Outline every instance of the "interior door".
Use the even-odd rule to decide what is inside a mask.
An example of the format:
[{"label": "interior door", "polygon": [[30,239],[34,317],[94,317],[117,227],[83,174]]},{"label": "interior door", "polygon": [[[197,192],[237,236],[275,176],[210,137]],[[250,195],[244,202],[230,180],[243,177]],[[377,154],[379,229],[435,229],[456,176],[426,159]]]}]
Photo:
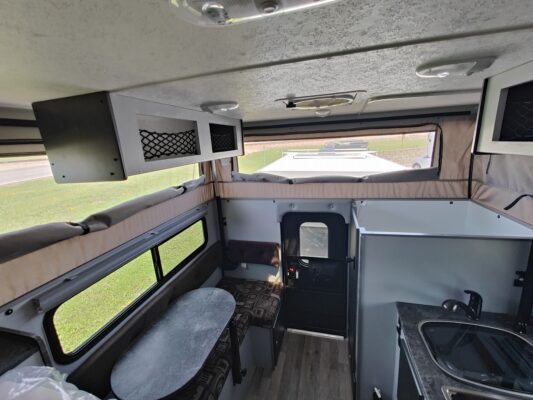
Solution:
[{"label": "interior door", "polygon": [[284,280],[286,287],[284,303],[284,312],[287,327],[292,328],[346,336],[347,271],[347,250],[348,226],[341,215],[333,213],[295,213],[286,213],[282,220],[283,264]]}]

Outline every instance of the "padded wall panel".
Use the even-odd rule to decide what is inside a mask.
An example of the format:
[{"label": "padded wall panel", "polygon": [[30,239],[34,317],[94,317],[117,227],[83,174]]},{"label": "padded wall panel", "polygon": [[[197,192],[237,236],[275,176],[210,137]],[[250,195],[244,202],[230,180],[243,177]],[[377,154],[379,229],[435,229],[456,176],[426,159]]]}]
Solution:
[{"label": "padded wall panel", "polygon": [[0,306],[60,276],[69,271],[146,232],[176,216],[213,199],[213,185],[205,185],[153,207],[144,210],[105,230],[71,238],[51,245],[18,258],[0,264]]}]

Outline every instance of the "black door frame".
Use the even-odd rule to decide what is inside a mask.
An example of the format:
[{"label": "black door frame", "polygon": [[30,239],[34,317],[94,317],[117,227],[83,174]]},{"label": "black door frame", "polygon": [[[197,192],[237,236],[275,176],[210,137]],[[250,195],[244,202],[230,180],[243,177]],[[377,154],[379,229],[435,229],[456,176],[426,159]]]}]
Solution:
[{"label": "black door frame", "polygon": [[[284,304],[285,311],[284,316],[287,327],[340,335],[346,337],[347,333],[347,302],[348,280],[348,247],[349,225],[341,214],[324,212],[288,212],[282,216],[281,227],[282,251],[283,251],[282,264],[283,280],[286,287],[286,292]],[[290,263],[294,264],[294,260],[301,258],[309,260],[316,265],[331,263],[339,265],[336,269],[341,273],[340,279],[343,283],[338,289],[327,292],[315,287],[300,288],[293,280],[289,279],[287,271]],[[299,231],[302,223],[311,222],[324,223],[328,228],[328,258],[323,259],[304,256],[299,255],[300,244]],[[338,322],[331,322],[332,326],[328,326],[327,315],[317,313],[317,318],[323,318],[317,325],[304,324],[294,321],[293,305],[291,301],[297,300],[298,296],[307,301],[315,301],[320,305],[320,298],[326,303],[336,304],[335,312],[342,313],[342,324]],[[339,321],[338,315],[335,320]]]}]

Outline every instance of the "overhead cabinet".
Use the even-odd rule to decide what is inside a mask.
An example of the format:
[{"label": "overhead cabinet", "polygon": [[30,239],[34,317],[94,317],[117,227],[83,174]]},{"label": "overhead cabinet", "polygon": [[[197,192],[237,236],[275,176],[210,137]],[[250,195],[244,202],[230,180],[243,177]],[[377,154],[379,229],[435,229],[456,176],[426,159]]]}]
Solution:
[{"label": "overhead cabinet", "polygon": [[33,108],[55,179],[57,183],[123,180],[132,175],[217,159],[243,155],[241,121],[223,116],[147,101],[107,92],[98,92],[90,94],[34,103]]}]

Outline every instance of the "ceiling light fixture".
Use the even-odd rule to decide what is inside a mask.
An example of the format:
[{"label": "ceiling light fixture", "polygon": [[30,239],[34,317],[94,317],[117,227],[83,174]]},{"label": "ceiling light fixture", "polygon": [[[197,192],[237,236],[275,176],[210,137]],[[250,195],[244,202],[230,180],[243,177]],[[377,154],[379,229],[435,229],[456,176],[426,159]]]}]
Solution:
[{"label": "ceiling light fixture", "polygon": [[317,117],[323,118],[329,116],[331,114],[331,110],[329,109],[321,109],[314,112]]},{"label": "ceiling light fixture", "polygon": [[323,5],[339,1],[340,0],[260,0],[246,1],[224,0],[169,0],[173,10],[177,12],[177,16],[181,19],[190,23],[203,26],[227,26],[242,23],[275,15],[298,11]]},{"label": "ceiling light fixture", "polygon": [[239,103],[235,102],[223,102],[225,103],[207,104],[201,107],[212,113],[216,113],[220,112],[225,113],[231,111],[233,111],[239,108]]},{"label": "ceiling light fixture", "polygon": [[448,62],[434,63],[430,63],[419,66],[416,70],[417,76],[424,78],[442,78],[464,76],[469,76],[473,74],[484,70],[490,67],[496,59],[495,57],[484,57],[480,58]]}]

